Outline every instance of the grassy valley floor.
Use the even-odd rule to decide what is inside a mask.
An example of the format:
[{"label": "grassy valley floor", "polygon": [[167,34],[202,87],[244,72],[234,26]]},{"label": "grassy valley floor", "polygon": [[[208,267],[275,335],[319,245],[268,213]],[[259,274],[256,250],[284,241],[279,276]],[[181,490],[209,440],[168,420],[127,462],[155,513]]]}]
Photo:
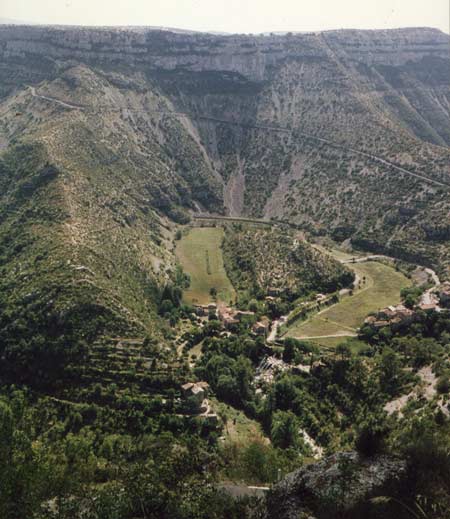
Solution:
[{"label": "grassy valley floor", "polygon": [[358,328],[369,313],[386,306],[398,303],[400,299],[400,290],[410,284],[408,278],[391,267],[375,261],[370,261],[363,263],[348,264],[355,272],[361,282],[361,288],[351,296],[344,296],[340,302],[314,315],[309,320],[295,322],[288,330],[286,336],[302,339],[310,338],[323,344],[330,340],[330,345],[339,342],[339,337],[348,337],[355,336]]},{"label": "grassy valley floor", "polygon": [[184,299],[186,303],[206,304],[212,301],[210,290],[214,287],[217,291],[217,300],[227,303],[235,299],[235,291],[225,272],[221,246],[224,233],[223,228],[192,228],[178,243],[176,249],[176,255],[183,269],[190,277],[190,286],[184,293]]}]

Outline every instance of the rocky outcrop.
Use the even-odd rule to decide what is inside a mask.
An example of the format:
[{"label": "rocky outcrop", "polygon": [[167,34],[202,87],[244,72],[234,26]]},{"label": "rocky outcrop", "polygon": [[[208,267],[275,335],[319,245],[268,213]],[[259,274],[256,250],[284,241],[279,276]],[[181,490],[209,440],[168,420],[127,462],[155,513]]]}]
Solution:
[{"label": "rocky outcrop", "polygon": [[436,29],[411,29],[388,31],[353,31],[349,30],[320,33],[256,36],[237,35],[221,36],[203,33],[189,34],[159,30],[124,28],[105,28],[2,26],[0,30],[0,57],[4,60],[37,56],[53,60],[75,59],[90,62],[133,64],[169,71],[179,69],[194,71],[222,71],[240,74],[249,79],[259,81],[266,80],[274,67],[287,60],[306,60],[329,59],[330,55],[345,54],[352,60],[368,64],[400,65],[417,61],[430,54],[436,57],[448,58],[449,37]]},{"label": "rocky outcrop", "polygon": [[275,517],[279,519],[296,519],[303,517],[322,519],[332,519],[336,517],[358,517],[383,517],[371,515],[371,499],[378,497],[388,497],[393,498],[404,493],[407,476],[406,462],[386,456],[378,456],[374,458],[362,458],[355,452],[337,453],[317,463],[305,466],[289,475],[274,487],[269,493],[266,500],[267,512],[267,519]]},{"label": "rocky outcrop", "polygon": [[367,31],[353,30],[325,31],[324,36],[330,45],[345,53],[353,60],[370,65],[387,65],[398,66],[421,60],[424,55],[431,55],[448,59],[450,40],[447,35],[436,29],[422,27],[424,28],[408,28],[392,30],[371,30]]}]

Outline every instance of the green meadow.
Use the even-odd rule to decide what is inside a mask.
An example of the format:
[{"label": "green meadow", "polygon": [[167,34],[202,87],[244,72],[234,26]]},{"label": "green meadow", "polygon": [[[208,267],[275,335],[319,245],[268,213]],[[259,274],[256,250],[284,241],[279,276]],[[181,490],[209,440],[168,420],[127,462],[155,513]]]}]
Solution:
[{"label": "green meadow", "polygon": [[188,303],[205,304],[213,300],[210,291],[214,287],[217,291],[217,300],[227,303],[235,299],[235,291],[226,273],[223,262],[221,245],[224,232],[222,228],[208,227],[204,228],[193,228],[178,241],[176,249],[176,255],[184,271],[189,275],[191,280],[190,287],[184,293],[184,300]]}]

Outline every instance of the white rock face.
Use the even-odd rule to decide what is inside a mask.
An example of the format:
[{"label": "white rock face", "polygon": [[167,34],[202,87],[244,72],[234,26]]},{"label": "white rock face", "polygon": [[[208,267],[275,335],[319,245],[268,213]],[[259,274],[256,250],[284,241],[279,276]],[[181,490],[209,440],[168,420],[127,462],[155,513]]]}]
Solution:
[{"label": "white rock face", "polygon": [[0,30],[0,55],[3,59],[14,58],[24,58],[34,55],[55,59],[79,59],[83,61],[137,63],[164,70],[217,71],[236,73],[258,82],[268,78],[274,65],[287,60],[328,59],[333,55],[342,56],[368,64],[398,65],[411,61],[417,61],[426,55],[448,58],[449,37],[436,29],[410,29],[386,31],[333,31],[321,33],[263,36],[221,36],[206,34],[183,34],[159,30],[103,28],[82,28],[15,26],[2,26]]}]

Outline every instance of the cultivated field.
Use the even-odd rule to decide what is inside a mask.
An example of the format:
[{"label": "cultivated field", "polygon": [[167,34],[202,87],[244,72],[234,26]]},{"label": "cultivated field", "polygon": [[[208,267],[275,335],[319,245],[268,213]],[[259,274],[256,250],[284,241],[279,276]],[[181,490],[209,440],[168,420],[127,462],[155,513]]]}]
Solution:
[{"label": "cultivated field", "polygon": [[339,261],[344,261],[351,260],[354,258],[358,258],[362,255],[358,253],[351,253],[342,251],[336,248],[330,249],[318,244],[314,243],[313,242],[312,246],[323,253],[328,254],[332,256]]},{"label": "cultivated field", "polygon": [[[363,263],[355,264],[348,264],[348,267],[353,269],[361,280],[365,279],[361,289],[355,292],[353,296],[346,296],[338,303],[314,315],[310,319],[294,323],[285,335],[299,338],[333,336],[329,338],[332,343],[340,342],[337,336],[343,336],[342,343],[346,336],[356,335],[356,330],[362,323],[367,314],[386,306],[398,303],[400,299],[400,289],[409,285],[410,281],[402,274],[389,266],[373,261]],[[324,339],[319,339],[322,344]]]},{"label": "cultivated field", "polygon": [[188,303],[205,304],[213,300],[210,294],[211,288],[216,288],[218,300],[228,303],[235,298],[235,292],[226,274],[223,263],[221,244],[224,232],[222,228],[193,228],[177,243],[176,254],[183,269],[191,277],[191,285],[184,293],[184,300]]}]

